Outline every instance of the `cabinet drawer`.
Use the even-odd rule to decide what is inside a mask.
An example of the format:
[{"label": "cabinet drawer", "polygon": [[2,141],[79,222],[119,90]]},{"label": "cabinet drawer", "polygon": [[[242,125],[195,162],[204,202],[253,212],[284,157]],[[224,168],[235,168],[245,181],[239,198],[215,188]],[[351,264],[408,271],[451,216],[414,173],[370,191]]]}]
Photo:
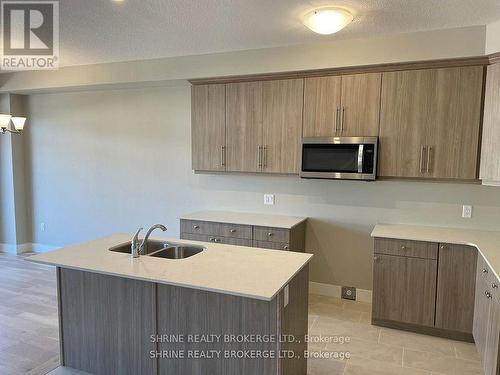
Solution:
[{"label": "cabinet drawer", "polygon": [[180,238],[184,240],[200,241],[205,242],[209,242],[209,236],[207,235],[197,234],[185,233],[181,233]]},{"label": "cabinet drawer", "polygon": [[494,273],[488,265],[480,253],[478,257],[477,271],[479,275],[480,279],[484,280],[484,282],[488,287],[489,291],[496,297],[494,298],[500,299],[500,283],[496,277]]},{"label": "cabinet drawer", "polygon": [[264,227],[254,227],[254,234],[253,239],[256,241],[264,241],[271,242],[288,243],[289,241],[289,230],[285,229],[278,228]]},{"label": "cabinet drawer", "polygon": [[287,243],[274,242],[264,241],[258,241],[254,240],[253,243],[253,247],[278,250],[283,250],[285,251],[289,250],[289,244]]},{"label": "cabinet drawer", "polygon": [[227,224],[221,224],[221,234],[223,237],[232,238],[247,239],[252,240],[252,226],[247,225]]},{"label": "cabinet drawer", "polygon": [[222,225],[218,223],[201,221],[187,220],[182,220],[181,218],[180,225],[181,233],[203,234],[208,235],[222,235]]},{"label": "cabinet drawer", "polygon": [[437,259],[438,249],[438,243],[405,240],[381,238],[376,238],[375,243],[374,252],[378,254],[383,254],[401,256],[430,259]]}]

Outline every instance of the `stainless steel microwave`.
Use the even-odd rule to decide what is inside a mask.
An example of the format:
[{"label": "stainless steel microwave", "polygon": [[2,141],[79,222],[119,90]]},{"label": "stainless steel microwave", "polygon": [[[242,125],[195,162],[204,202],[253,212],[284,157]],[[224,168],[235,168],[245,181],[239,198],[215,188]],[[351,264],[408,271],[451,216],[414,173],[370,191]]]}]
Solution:
[{"label": "stainless steel microwave", "polygon": [[375,180],[376,176],[378,137],[315,137],[313,138],[303,138],[302,143],[302,152],[300,178],[337,179],[362,180]]}]

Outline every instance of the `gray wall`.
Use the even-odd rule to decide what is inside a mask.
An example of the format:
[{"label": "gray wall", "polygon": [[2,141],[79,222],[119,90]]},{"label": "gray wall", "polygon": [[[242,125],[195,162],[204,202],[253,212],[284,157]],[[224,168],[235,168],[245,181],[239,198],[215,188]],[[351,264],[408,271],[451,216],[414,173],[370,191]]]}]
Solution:
[{"label": "gray wall", "polygon": [[[178,236],[178,217],[184,213],[201,209],[222,209],[307,216],[311,218],[307,230],[307,251],[315,253],[310,277],[313,281],[371,289],[371,246],[370,232],[375,223],[406,223],[500,230],[500,189],[467,184],[427,183],[397,181],[359,182],[303,180],[296,177],[279,177],[248,175],[198,175],[191,172],[190,117],[190,88],[178,87],[31,95],[27,101],[31,122],[27,137],[28,196],[30,200],[33,242],[61,245],[87,240],[119,231],[134,231],[137,227],[159,222],[167,224],[170,236]],[[474,204],[474,217],[469,220],[461,219],[461,205],[465,204]],[[263,206],[263,193],[277,194],[275,206]],[[42,233],[40,225],[46,223],[46,230]]]}]

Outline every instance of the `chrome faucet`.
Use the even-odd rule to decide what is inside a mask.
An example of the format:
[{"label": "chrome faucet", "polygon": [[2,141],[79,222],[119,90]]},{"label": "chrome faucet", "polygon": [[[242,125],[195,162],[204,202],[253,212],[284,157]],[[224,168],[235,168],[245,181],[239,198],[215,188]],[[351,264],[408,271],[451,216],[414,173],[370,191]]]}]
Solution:
[{"label": "chrome faucet", "polygon": [[160,229],[163,231],[167,231],[167,229],[164,225],[160,224],[156,224],[151,227],[147,232],[144,238],[140,244],[138,238],[139,234],[143,229],[142,227],[136,232],[131,242],[131,252],[132,258],[136,258],[143,254],[147,254],[147,242],[152,232],[156,229]]}]

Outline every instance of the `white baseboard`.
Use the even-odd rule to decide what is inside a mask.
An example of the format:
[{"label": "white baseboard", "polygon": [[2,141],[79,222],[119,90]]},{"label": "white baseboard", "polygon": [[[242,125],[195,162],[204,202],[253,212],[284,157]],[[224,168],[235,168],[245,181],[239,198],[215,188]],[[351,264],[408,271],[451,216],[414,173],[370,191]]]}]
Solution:
[{"label": "white baseboard", "polygon": [[51,245],[36,243],[26,243],[17,245],[11,244],[0,243],[0,252],[12,254],[20,254],[32,252],[39,253],[47,252],[58,248],[60,246]]},{"label": "white baseboard", "polygon": [[16,254],[17,252],[17,246],[12,244],[0,243],[0,252],[12,254]]},{"label": "white baseboard", "polygon": [[[341,286],[331,284],[327,284],[315,282],[310,281],[309,284],[309,291],[311,294],[315,294],[332,297],[341,298]],[[356,291],[356,301],[371,303],[372,301],[372,291],[370,290],[361,289],[357,288]]]}]

